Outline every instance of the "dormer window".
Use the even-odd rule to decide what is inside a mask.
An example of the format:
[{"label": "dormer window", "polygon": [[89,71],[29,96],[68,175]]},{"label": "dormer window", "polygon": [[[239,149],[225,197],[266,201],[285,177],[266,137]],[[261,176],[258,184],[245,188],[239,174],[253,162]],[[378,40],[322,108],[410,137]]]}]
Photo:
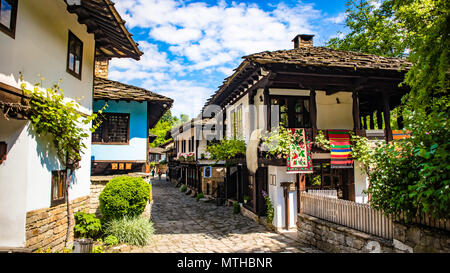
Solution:
[{"label": "dormer window", "polygon": [[67,68],[67,72],[72,75],[81,80],[82,62],[83,48],[83,44],[79,38],[74,35],[70,30],[69,32],[68,47]]},{"label": "dormer window", "polygon": [[17,1],[19,0],[0,0],[0,30],[13,38],[15,38],[16,19],[17,15]]}]

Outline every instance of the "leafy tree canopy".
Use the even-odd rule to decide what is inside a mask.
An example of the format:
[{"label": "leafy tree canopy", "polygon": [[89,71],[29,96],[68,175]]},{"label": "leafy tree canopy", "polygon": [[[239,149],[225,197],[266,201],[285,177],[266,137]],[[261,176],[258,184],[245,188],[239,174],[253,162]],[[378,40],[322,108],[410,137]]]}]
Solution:
[{"label": "leafy tree canopy", "polygon": [[166,142],[171,139],[166,140],[165,137],[168,131],[172,130],[172,128],[180,125],[185,122],[189,121],[189,116],[185,114],[180,114],[180,117],[173,116],[170,110],[168,110],[162,117],[155,126],[154,128],[150,129],[150,133],[157,136],[155,140],[151,143],[150,142],[150,147],[156,147]]},{"label": "leafy tree canopy", "polygon": [[357,2],[350,0],[348,4],[346,24],[350,31],[346,36],[329,40],[327,46],[335,49],[350,50],[387,56],[402,56],[405,52],[409,53],[407,57],[412,66],[405,76],[404,84],[408,85],[412,91],[403,98],[402,109],[406,128],[411,131],[411,138],[395,143],[378,147],[373,154],[375,167],[369,173],[371,184],[368,191],[372,195],[371,202],[373,206],[390,214],[405,212],[412,217],[418,212],[430,213],[437,218],[450,218],[450,212],[450,170],[449,157],[450,151],[449,104],[448,97],[450,68],[449,63],[449,54],[450,2],[446,0],[393,0],[375,1],[361,0]]}]

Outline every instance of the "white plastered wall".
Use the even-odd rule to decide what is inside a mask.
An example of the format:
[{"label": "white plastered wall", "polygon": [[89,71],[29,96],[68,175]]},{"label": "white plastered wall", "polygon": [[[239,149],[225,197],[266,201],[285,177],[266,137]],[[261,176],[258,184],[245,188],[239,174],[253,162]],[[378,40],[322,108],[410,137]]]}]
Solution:
[{"label": "white plastered wall", "polygon": [[[93,34],[88,34],[85,25],[80,25],[77,21],[77,16],[66,11],[65,1],[43,0],[36,1],[28,0],[18,1],[18,9],[15,39],[0,31],[0,82],[20,89],[19,76],[19,71],[24,75],[24,80],[29,86],[41,81],[38,74],[45,78],[42,82],[42,87],[47,88],[61,80],[60,86],[66,98],[80,98],[81,111],[88,114],[92,113],[92,98],[94,55],[95,43]],[[1,119],[0,124],[0,141],[5,141],[8,145],[7,160],[0,165],[0,246],[15,247],[23,247],[25,243],[25,226],[26,212],[37,209],[50,207],[51,171],[60,168],[49,137],[36,136],[29,128],[29,123],[25,121],[7,120]],[[90,136],[83,141],[87,147],[84,151],[80,165],[69,193],[70,200],[90,194]],[[83,60],[81,81],[66,72],[68,37],[69,29],[83,42]]]},{"label": "white plastered wall", "polygon": [[[273,225],[278,229],[283,229],[285,226],[285,200],[284,195],[283,188],[280,183],[285,182],[294,182],[295,184],[296,175],[292,174],[286,173],[286,167],[282,166],[268,166],[268,182],[269,196],[273,205],[274,209],[274,214]],[[289,192],[289,228],[295,228],[297,219],[297,196],[295,192]],[[270,185],[271,174],[276,176],[276,185]]]},{"label": "white plastered wall", "polygon": [[[317,129],[346,129],[353,130],[352,100],[353,101],[351,92],[340,92],[330,95],[326,95],[326,91],[316,91],[317,119]],[[339,99],[339,103],[337,102]]]}]

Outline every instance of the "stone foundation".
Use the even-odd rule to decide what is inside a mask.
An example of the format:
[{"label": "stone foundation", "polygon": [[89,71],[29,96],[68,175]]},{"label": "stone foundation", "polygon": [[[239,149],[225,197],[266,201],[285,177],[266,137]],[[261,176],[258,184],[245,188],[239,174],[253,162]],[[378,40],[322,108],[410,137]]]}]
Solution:
[{"label": "stone foundation", "polygon": [[450,232],[415,224],[405,224],[394,221],[393,230],[393,240],[389,240],[372,235],[343,226],[339,225],[311,216],[303,214],[298,214],[297,222],[298,232],[298,239],[303,243],[308,244],[324,251],[329,252],[360,253],[359,252],[394,253],[450,253]]},{"label": "stone foundation", "polygon": [[357,253],[364,252],[379,253],[383,252],[387,253],[394,252],[394,247],[392,242],[379,237],[374,236],[346,227],[342,226],[304,214],[298,214],[297,218],[298,238],[300,242],[310,245],[327,252],[344,253]]},{"label": "stone foundation", "polygon": [[393,244],[397,250],[412,253],[450,253],[450,232],[431,228],[415,224],[405,224],[397,222],[394,222],[394,235]]},{"label": "stone foundation", "polygon": [[[33,251],[39,248],[45,249],[50,248],[52,252],[64,250],[68,224],[67,217],[67,208],[66,203],[64,203],[53,207],[35,210],[27,212],[26,219],[26,247],[31,249]],[[73,226],[75,225],[74,214],[79,211],[87,210],[89,202],[89,196],[84,196],[70,201],[70,207],[72,227],[70,231],[69,242],[73,242]]]}]

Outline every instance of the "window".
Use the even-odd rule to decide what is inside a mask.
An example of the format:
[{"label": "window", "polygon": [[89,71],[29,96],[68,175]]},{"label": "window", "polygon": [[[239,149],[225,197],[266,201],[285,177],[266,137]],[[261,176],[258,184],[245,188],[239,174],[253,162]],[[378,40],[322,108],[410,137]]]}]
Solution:
[{"label": "window", "polygon": [[2,31],[13,38],[15,38],[16,19],[17,17],[17,6],[18,0],[0,0],[0,30]]},{"label": "window", "polygon": [[69,33],[68,45],[67,68],[67,72],[71,74],[77,78],[81,80],[82,61],[83,49],[83,44],[80,39],[75,36],[70,30]]},{"label": "window", "polygon": [[100,125],[92,135],[92,142],[95,144],[129,144],[129,126],[130,114],[126,113],[103,113],[98,117],[103,121]]},{"label": "window", "polygon": [[182,142],[182,153],[186,153],[186,140],[181,140]]},{"label": "window", "polygon": [[279,105],[279,122],[283,127],[288,128],[307,128],[311,127],[310,121],[309,110],[309,98],[305,97],[283,96],[271,96],[271,105]]},{"label": "window", "polygon": [[211,176],[211,166],[207,166],[205,167],[204,168],[204,177],[206,178],[210,178]]},{"label": "window", "polygon": [[242,105],[239,105],[236,109],[231,112],[232,132],[231,131],[233,139],[242,138],[243,136],[243,132],[242,113]]},{"label": "window", "polygon": [[55,206],[64,203],[66,200],[66,191],[67,171],[65,170],[58,170],[56,171],[52,171],[52,183],[51,188],[52,186],[51,195],[51,206]]}]

